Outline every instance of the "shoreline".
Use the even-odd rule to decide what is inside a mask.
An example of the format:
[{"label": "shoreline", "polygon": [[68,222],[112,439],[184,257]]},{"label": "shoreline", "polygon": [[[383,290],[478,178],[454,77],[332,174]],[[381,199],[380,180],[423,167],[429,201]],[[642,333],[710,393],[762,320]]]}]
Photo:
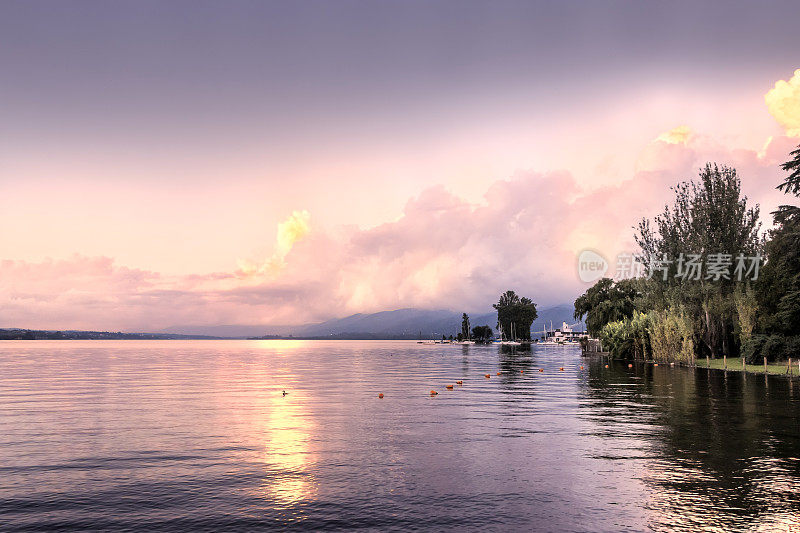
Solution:
[{"label": "shoreline", "polygon": [[[790,367],[788,361],[768,363],[766,373],[763,364],[747,364],[743,368],[741,359],[729,359],[717,358],[706,360],[700,360],[694,365],[690,365],[683,362],[659,362],[652,360],[610,359],[607,361],[640,365],[658,365],[680,367],[699,370],[709,370],[769,376],[781,376],[794,379],[800,379],[800,360],[792,360]],[[584,355],[592,356],[609,357],[608,352],[592,352]]]}]

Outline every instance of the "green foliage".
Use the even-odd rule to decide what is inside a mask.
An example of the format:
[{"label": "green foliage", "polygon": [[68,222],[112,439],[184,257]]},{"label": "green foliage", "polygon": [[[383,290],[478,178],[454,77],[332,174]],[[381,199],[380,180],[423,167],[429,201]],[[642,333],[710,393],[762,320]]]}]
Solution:
[{"label": "green foliage", "polygon": [[743,346],[742,353],[748,364],[762,364],[765,356],[769,363],[780,361],[784,361],[790,358],[797,360],[800,356],[800,335],[792,335],[788,336],[779,334],[758,334],[752,336]]},{"label": "green foliage", "polygon": [[530,329],[533,322],[538,316],[535,302],[525,297],[519,297],[514,291],[510,290],[502,294],[498,302],[492,306],[497,310],[498,316],[498,327],[502,328],[504,335],[510,335],[512,323],[514,326],[514,332],[516,337],[524,340],[530,340]]},{"label": "green foliage", "polygon": [[[641,249],[641,260],[654,274],[648,284],[647,309],[663,310],[672,307],[681,307],[688,316],[700,318],[693,323],[696,353],[736,355],[740,342],[736,332],[741,330],[738,313],[733,296],[737,282],[735,277],[711,281],[705,279],[705,272],[696,280],[677,276],[681,254],[699,254],[703,256],[714,253],[730,254],[734,258],[741,254],[746,257],[754,256],[761,251],[759,207],[748,207],[747,198],[741,195],[741,184],[735,169],[708,164],[700,173],[697,181],[684,182],[675,187],[675,202],[652,221],[644,220],[639,224],[636,240]],[[666,258],[674,261],[666,266],[666,280],[655,261]]]},{"label": "green foliage", "polygon": [[[790,335],[800,332],[800,211],[794,206],[783,206],[773,214],[776,227],[768,233],[768,240],[764,247],[764,252],[767,262],[762,271],[762,275],[758,283],[757,301],[763,311],[759,325],[762,332]],[[796,159],[782,166],[785,169],[794,171],[779,188],[785,192],[790,192],[800,196],[800,148],[792,152]]]},{"label": "green foliage", "polygon": [[[743,351],[748,360],[759,363],[766,357],[770,361],[800,357],[800,338],[798,334],[800,330],[800,207],[789,205],[783,205],[773,213],[775,228],[768,232],[768,239],[764,247],[766,262],[760,278],[755,286],[757,303],[759,307],[759,319],[755,328],[761,335],[756,335],[744,345]],[[785,193],[800,197],[800,146],[790,154],[794,157],[781,167],[790,173],[778,189]]]},{"label": "green foliage", "polygon": [[[740,353],[751,364],[800,358],[800,207],[782,205],[774,214],[775,227],[763,241],[759,235],[758,206],[748,207],[747,198],[741,195],[740,182],[734,169],[709,164],[701,171],[697,181],[680,183],[675,189],[675,202],[652,220],[642,220],[635,238],[641,249],[640,261],[655,275],[627,286],[602,279],[575,301],[575,318],[585,316],[589,332],[600,336],[604,348],[617,357],[652,357],[655,361],[692,363],[696,357],[705,355],[734,357]],[[766,261],[756,281],[740,283],[731,271],[730,279],[708,280],[703,272],[697,280],[678,276],[677,258],[684,254],[699,254],[706,258],[711,252],[751,257],[763,253]],[[791,173],[778,188],[782,191],[800,197],[800,150],[800,146],[792,153],[793,159],[781,167]],[[671,259],[672,263],[658,264],[661,259]]]},{"label": "green foliage", "polygon": [[597,336],[601,330],[606,324],[633,316],[636,298],[640,295],[636,280],[622,280],[616,283],[609,278],[603,278],[598,281],[574,302],[574,318],[582,320],[585,315],[587,330],[591,336]]},{"label": "green foliage", "polygon": [[649,318],[647,314],[634,311],[633,315],[629,318],[608,323],[600,330],[600,338],[604,348],[611,353],[613,357],[623,358],[646,359],[650,354],[649,325]]},{"label": "green foliage", "polygon": [[601,341],[604,350],[608,352],[615,357],[623,357],[626,350],[626,340],[624,337],[624,322],[621,320],[610,322],[603,326],[598,335]]},{"label": "green foliage", "polygon": [[800,197],[800,145],[798,148],[791,152],[792,159],[781,166],[782,169],[791,173],[785,178],[783,183],[776,188],[785,193]]},{"label": "green foliage", "polygon": [[649,314],[649,321],[648,330],[653,360],[663,362],[682,362],[690,364],[694,361],[694,344],[693,340],[694,330],[691,319],[681,311],[670,308],[662,311],[654,311]]},{"label": "green foliage", "polygon": [[741,286],[737,287],[734,293],[734,303],[738,320],[739,340],[742,347],[751,336],[756,324],[756,315],[758,308],[755,292],[748,283],[745,287]]},{"label": "green foliage", "polygon": [[478,342],[487,342],[493,338],[493,332],[491,328],[487,325],[472,327],[472,339]]}]

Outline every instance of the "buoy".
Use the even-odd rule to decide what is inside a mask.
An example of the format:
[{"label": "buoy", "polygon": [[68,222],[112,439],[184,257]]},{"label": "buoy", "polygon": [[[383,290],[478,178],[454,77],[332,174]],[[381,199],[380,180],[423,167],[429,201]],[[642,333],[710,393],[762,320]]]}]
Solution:
[{"label": "buoy", "polygon": [[446,389],[450,390],[454,390],[452,389],[454,388],[452,384],[448,385],[446,385]]},{"label": "buoy", "polygon": [[501,372],[497,372],[496,376],[497,374],[498,376],[501,375]]},{"label": "buoy", "polygon": [[580,366],[580,369],[583,370],[584,368],[584,366]]},{"label": "buoy", "polygon": [[564,367],[560,367],[559,371],[560,369],[560,371],[564,371]]},{"label": "buoy", "polygon": [[383,393],[379,393],[378,398],[382,399],[384,398],[384,394]]},{"label": "buoy", "polygon": [[655,365],[657,368],[658,364],[659,363],[654,363],[654,367]]},{"label": "buoy", "polygon": [[628,364],[628,368],[632,368],[634,366],[632,364]]},{"label": "buoy", "polygon": [[607,364],[606,363],[605,368],[609,368],[609,365]]},{"label": "buoy", "polygon": [[431,390],[430,393],[431,397],[432,396],[438,395],[438,392],[434,390]]},{"label": "buoy", "polygon": [[485,378],[487,378],[487,379],[491,377],[490,374],[485,374]]},{"label": "buoy", "polygon": [[522,370],[521,369],[520,374],[523,374],[525,372]]},{"label": "buoy", "polygon": [[543,372],[543,368],[542,370],[541,368],[537,371],[542,372]]},{"label": "buoy", "polygon": [[462,385],[463,385],[463,382],[460,380],[455,382],[457,383],[455,384]]},{"label": "buoy", "polygon": [[282,393],[283,396],[285,397],[288,393],[284,390]]}]

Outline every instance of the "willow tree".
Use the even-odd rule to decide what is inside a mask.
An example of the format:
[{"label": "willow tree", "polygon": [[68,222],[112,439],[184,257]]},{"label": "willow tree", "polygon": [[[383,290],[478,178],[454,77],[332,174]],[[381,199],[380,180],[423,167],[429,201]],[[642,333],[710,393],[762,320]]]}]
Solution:
[{"label": "willow tree", "polygon": [[574,302],[574,318],[580,320],[584,319],[590,336],[597,337],[604,326],[609,323],[632,317],[636,306],[635,302],[640,295],[638,280],[630,279],[621,280],[615,284],[611,278],[601,278]]}]

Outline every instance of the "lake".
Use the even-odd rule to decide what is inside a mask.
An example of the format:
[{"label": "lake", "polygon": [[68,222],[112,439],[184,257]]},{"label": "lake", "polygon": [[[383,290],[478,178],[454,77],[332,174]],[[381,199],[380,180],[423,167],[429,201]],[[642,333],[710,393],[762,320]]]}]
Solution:
[{"label": "lake", "polygon": [[0,346],[0,527],[4,531],[43,530],[185,531],[302,530],[441,530],[455,528],[486,531],[759,530],[797,531],[800,526],[800,381],[731,372],[610,362],[581,357],[579,348],[538,346],[529,351],[496,346],[425,345],[402,341],[275,341],[1,341]]}]

